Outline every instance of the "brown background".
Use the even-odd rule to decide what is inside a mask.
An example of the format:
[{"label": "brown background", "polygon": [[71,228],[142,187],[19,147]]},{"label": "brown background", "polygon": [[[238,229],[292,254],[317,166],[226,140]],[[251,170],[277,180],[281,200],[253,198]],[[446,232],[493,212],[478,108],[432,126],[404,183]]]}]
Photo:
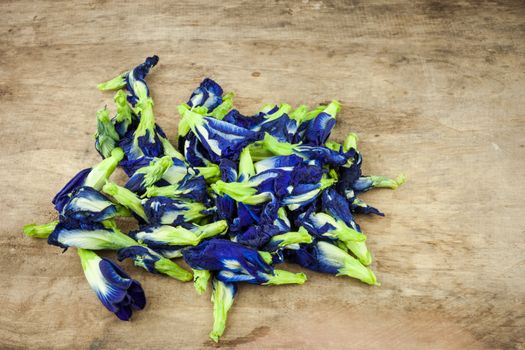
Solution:
[{"label": "brown background", "polygon": [[339,142],[350,129],[359,133],[367,173],[393,176],[404,171],[410,181],[398,191],[379,190],[364,197],[386,213],[386,218],[359,218],[377,262],[373,265],[383,286],[371,288],[348,279],[308,272],[309,282],[303,286],[279,287],[241,286],[220,347],[242,349],[297,348],[384,349],[524,349],[525,333],[524,187],[525,123],[525,6],[522,1],[462,2],[358,1],[185,2],[143,1],[134,5],[107,1],[2,1],[0,5],[2,20],[0,24],[0,182],[2,186],[0,232],[0,349],[180,349],[217,347],[207,337],[212,320],[209,296],[197,296],[191,285],[152,275],[126,264],[125,268],[144,284],[149,304],[128,323],[120,322],[103,308],[87,285],[74,249],[62,255],[59,249],[21,235],[22,224],[55,219],[50,199],[75,172],[99,161],[93,146],[96,110],[111,102],[112,94],[98,92],[94,86],[156,52],[162,60],[150,77],[157,119],[173,140],[178,119],[176,107],[206,75],[237,93],[236,106],[248,114],[256,111],[265,101],[312,105],[336,98],[344,105],[334,136]]}]

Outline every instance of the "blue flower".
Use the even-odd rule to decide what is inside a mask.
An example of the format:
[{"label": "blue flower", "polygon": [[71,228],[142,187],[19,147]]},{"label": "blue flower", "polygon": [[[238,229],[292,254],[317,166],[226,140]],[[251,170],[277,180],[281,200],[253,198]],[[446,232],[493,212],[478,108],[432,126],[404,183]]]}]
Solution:
[{"label": "blue flower", "polygon": [[319,183],[307,184],[301,184],[292,187],[292,191],[289,195],[282,199],[282,205],[286,206],[293,211],[305,206],[313,202],[321,193],[325,189],[333,185],[335,181],[334,179],[322,178]]},{"label": "blue flower", "polygon": [[208,151],[199,140],[195,134],[191,133],[186,138],[184,144],[184,155],[186,160],[190,165],[195,167],[206,166],[210,161],[211,157]]},{"label": "blue flower", "polygon": [[196,202],[192,202],[164,197],[151,197],[143,203],[144,210],[150,224],[155,225],[166,224],[176,226],[186,222],[192,221],[206,216],[210,212],[206,212],[206,208],[202,203]]},{"label": "blue flower", "polygon": [[299,222],[307,229],[309,233],[317,237],[334,240],[338,239],[344,242],[353,241],[361,242],[366,240],[366,236],[362,234],[353,228],[348,226],[344,221],[338,218],[335,218],[325,213],[312,211],[316,208],[312,208],[299,216],[298,224]]},{"label": "blue flower", "polygon": [[340,109],[340,104],[336,101],[332,101],[322,112],[318,114],[312,119],[307,122],[303,138],[303,143],[307,145],[320,146],[324,145],[328,138],[332,130],[336,123],[335,117],[337,113]]},{"label": "blue flower", "polygon": [[106,228],[104,225],[96,223],[86,223],[70,221],[65,221],[58,224],[48,238],[48,244],[58,246],[65,249],[69,247],[73,247],[94,250],[102,250],[106,249],[113,250],[117,250],[125,247],[137,245],[136,241],[114,228]]},{"label": "blue flower", "polygon": [[360,214],[372,214],[380,216],[384,216],[384,213],[383,213],[376,208],[369,205],[357,197],[353,197],[352,199],[351,197],[350,207],[352,212]]},{"label": "blue flower", "polygon": [[381,176],[370,176],[360,177],[353,182],[352,188],[357,194],[368,191],[372,188],[385,188],[396,189],[407,180],[404,175],[400,175],[395,179],[393,179]]},{"label": "blue flower", "polygon": [[144,246],[133,246],[118,250],[118,260],[122,261],[127,258],[131,258],[136,266],[142,267],[149,272],[164,274],[176,279],[183,281],[189,281],[193,279],[193,275],[179,266],[174,262],[160,255],[154,251]]},{"label": "blue flower", "polygon": [[66,203],[68,202],[73,192],[83,186],[93,187],[96,190],[100,190],[108,179],[124,156],[123,152],[120,148],[116,148],[111,151],[111,155],[92,168],[83,169],[72,178],[55,196],[52,201],[57,211],[61,212]]},{"label": "blue flower", "polygon": [[145,295],[141,285],[138,281],[134,280],[123,270],[109,259],[101,258],[93,252],[82,249],[78,249],[78,254],[80,258],[83,270],[87,280],[91,287],[96,293],[103,305],[120,319],[125,321],[129,320],[132,315],[132,309],[141,310],[145,307],[146,301]]},{"label": "blue flower", "polygon": [[[254,128],[261,123],[264,119],[265,115],[263,114],[258,114],[254,116],[245,116],[241,114],[238,110],[233,109],[227,113],[223,120],[224,121],[232,124],[246,129],[250,129]],[[275,111],[277,111],[279,107],[275,106]]]},{"label": "blue flower", "polygon": [[199,87],[194,90],[190,98],[187,103],[189,107],[195,108],[201,106],[206,108],[209,112],[213,111],[216,107],[222,103],[223,89],[214,81],[212,79],[206,78],[201,83]]},{"label": "blue flower", "polygon": [[[346,227],[347,227],[352,231],[361,232],[359,225],[354,220],[350,210],[350,207],[346,199],[334,190],[330,189],[323,193],[322,200],[322,209],[333,217],[336,221],[340,221],[344,222]],[[363,265],[370,265],[372,261],[372,256],[364,241],[348,240],[339,238],[343,243],[359,260]]]},{"label": "blue flower", "polygon": [[114,217],[118,214],[116,205],[105,196],[91,187],[79,187],[72,195],[67,203],[63,208],[61,214],[65,217],[84,222],[99,222]]},{"label": "blue flower", "polygon": [[136,170],[126,183],[125,187],[131,191],[140,194],[144,192],[147,187],[151,186],[162,178],[167,169],[171,167],[174,162],[170,156],[166,156],[161,158],[155,158],[147,165],[140,168]]},{"label": "blue flower", "polygon": [[150,94],[149,89],[145,81],[145,79],[151,69],[157,64],[159,60],[158,56],[154,55],[154,56],[146,58],[145,62],[137,66],[129,72],[126,76],[126,89],[130,92],[131,96],[128,96],[128,100],[133,107],[142,100],[146,99]]},{"label": "blue flower", "polygon": [[276,169],[291,170],[295,173],[294,169],[303,163],[303,158],[293,154],[292,155],[282,156],[275,156],[264,159],[259,161],[254,164],[255,168],[258,174],[267,170]]},{"label": "blue flower", "polygon": [[120,90],[115,94],[114,99],[117,111],[116,115],[112,120],[115,129],[119,136],[119,137],[123,137],[127,134],[128,130],[132,130],[136,128],[138,124],[138,117],[134,114],[130,105],[127,99],[127,95],[124,90]]},{"label": "blue flower", "polygon": [[257,276],[252,275],[244,272],[235,272],[228,270],[219,271],[216,276],[217,279],[227,283],[232,283],[243,282],[252,284],[271,285],[296,284],[303,284],[307,279],[305,274],[301,273],[294,273],[284,270],[274,269],[272,274],[269,273],[259,272]]},{"label": "blue flower", "polygon": [[262,257],[256,250],[246,247],[241,244],[221,239],[211,239],[201,243],[198,246],[189,248],[183,252],[183,256],[186,262],[194,269],[217,271],[224,270],[236,273],[242,273],[250,275],[262,284],[268,280],[261,275],[261,273],[273,274],[273,269]]},{"label": "blue flower", "polygon": [[222,158],[237,160],[243,148],[249,144],[260,139],[262,135],[260,134],[224,121],[219,120],[209,117],[204,117],[181,106],[180,111],[183,118],[205,149],[208,151],[212,161],[218,164]]},{"label": "blue flower", "polygon": [[236,242],[243,244],[243,245],[257,249],[262,247],[268,243],[272,238],[274,236],[278,235],[280,231],[278,226],[271,224],[263,224],[251,226],[245,231],[241,233],[236,236]]},{"label": "blue flower", "polygon": [[77,173],[55,196],[52,201],[57,211],[61,212],[65,205],[70,199],[71,194],[80,187],[84,185],[85,180],[89,173],[91,172],[92,168],[86,168]]},{"label": "blue flower", "polygon": [[323,241],[318,241],[308,245],[303,245],[298,249],[294,250],[290,249],[285,250],[285,255],[287,259],[304,267],[316,271],[338,275],[344,275],[358,279],[365,283],[372,285],[378,285],[376,278],[373,272],[343,250],[339,248],[331,243]]},{"label": "blue flower", "polygon": [[172,185],[158,187],[154,186],[148,187],[146,190],[146,196],[149,197],[161,196],[180,199],[183,198],[189,199],[198,202],[206,202],[207,196],[207,186],[204,177],[187,174],[179,183]]}]

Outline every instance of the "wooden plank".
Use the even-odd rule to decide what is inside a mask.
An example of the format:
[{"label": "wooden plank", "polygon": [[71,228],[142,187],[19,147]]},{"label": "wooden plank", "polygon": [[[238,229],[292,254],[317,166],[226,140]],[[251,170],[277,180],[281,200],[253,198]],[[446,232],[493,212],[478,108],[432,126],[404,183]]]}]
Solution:
[{"label": "wooden plank", "polygon": [[61,253],[58,249],[20,235],[23,223],[45,222],[54,218],[50,198],[75,172],[98,161],[93,145],[96,109],[111,103],[111,94],[100,94],[94,86],[155,52],[162,60],[150,78],[158,121],[173,138],[178,120],[176,109],[203,77],[210,76],[237,93],[236,105],[247,114],[256,111],[263,102],[316,103],[339,98],[344,108],[333,137],[340,141],[349,130],[359,132],[367,173],[391,175],[406,172],[411,180],[395,193],[385,190],[367,194],[365,198],[388,214],[385,218],[359,218],[375,256],[374,268],[383,286],[371,288],[349,280],[308,272],[309,282],[302,287],[241,287],[221,345],[225,348],[251,348],[480,349],[485,348],[522,349],[525,341],[524,190],[522,183],[525,137],[524,51],[525,9],[522,2],[300,1],[245,2],[232,0],[226,3],[144,1],[137,4],[108,1],[2,1],[3,20],[0,24],[0,99],[2,107],[0,179],[4,189],[0,209],[4,216],[0,224],[0,280],[0,348],[5,349],[124,349],[205,348],[216,347],[207,337],[212,322],[209,296],[197,297],[192,287],[124,265],[145,286],[149,306],[126,324],[104,310],[84,280],[75,252]]}]

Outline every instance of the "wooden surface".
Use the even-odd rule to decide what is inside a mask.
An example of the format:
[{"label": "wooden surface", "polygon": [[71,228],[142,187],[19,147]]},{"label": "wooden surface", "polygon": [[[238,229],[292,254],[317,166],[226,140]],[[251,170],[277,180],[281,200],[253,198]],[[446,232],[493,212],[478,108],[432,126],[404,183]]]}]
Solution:
[{"label": "wooden surface", "polygon": [[0,181],[2,185],[0,233],[0,349],[202,349],[218,347],[207,338],[213,320],[209,295],[197,297],[192,285],[153,275],[125,263],[125,268],[144,284],[148,299],[147,309],[134,315],[132,322],[120,322],[102,307],[84,279],[77,256],[20,234],[23,224],[55,219],[50,199],[75,172],[99,161],[93,146],[96,110],[111,102],[112,94],[97,92],[95,85],[155,53],[162,59],[149,78],[158,121],[173,140],[179,118],[175,110],[202,78],[209,76],[237,94],[236,105],[247,114],[256,111],[265,101],[312,105],[337,98],[344,106],[333,136],[340,141],[349,130],[359,132],[366,173],[390,175],[407,174],[410,182],[397,191],[381,190],[366,194],[366,200],[386,212],[386,218],[359,218],[376,260],[374,268],[383,286],[371,288],[348,279],[308,272],[309,283],[295,287],[241,287],[220,347],[242,349],[298,348],[305,349],[525,349],[525,232],[523,175],[525,168],[525,6],[522,1],[480,2],[344,1],[190,2],[143,1],[135,5],[106,1],[5,1],[0,2],[0,102],[2,107],[0,135]]}]

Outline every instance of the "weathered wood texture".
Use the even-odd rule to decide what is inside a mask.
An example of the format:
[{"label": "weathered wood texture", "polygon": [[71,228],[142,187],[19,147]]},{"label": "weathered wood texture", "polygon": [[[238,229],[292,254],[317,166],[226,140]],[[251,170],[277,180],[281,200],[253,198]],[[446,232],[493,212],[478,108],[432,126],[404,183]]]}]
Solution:
[{"label": "weathered wood texture", "polygon": [[371,288],[347,279],[311,273],[307,284],[299,287],[240,287],[221,348],[462,349],[524,349],[525,333],[524,187],[523,182],[525,147],[525,6],[522,1],[465,2],[357,1],[185,2],[144,1],[135,3],[104,1],[2,1],[0,5],[0,100],[2,108],[0,136],[0,181],[2,188],[0,234],[0,349],[181,349],[217,347],[207,337],[211,324],[210,296],[198,297],[191,286],[124,265],[146,288],[149,305],[128,323],[120,322],[103,308],[87,285],[74,250],[65,253],[38,240],[22,237],[21,228],[27,222],[45,222],[54,218],[50,198],[75,172],[99,161],[93,145],[96,109],[111,103],[112,94],[99,93],[94,86],[155,52],[162,60],[150,77],[158,121],[173,139],[178,119],[176,108],[203,77],[210,76],[237,93],[236,106],[250,114],[267,101],[314,105],[335,98],[342,101],[343,109],[334,137],[340,141],[350,129],[359,133],[367,173],[393,175],[404,172],[411,180],[398,191],[380,190],[366,195],[366,199],[386,212],[386,218],[359,218],[377,262],[373,265],[383,286]]}]

